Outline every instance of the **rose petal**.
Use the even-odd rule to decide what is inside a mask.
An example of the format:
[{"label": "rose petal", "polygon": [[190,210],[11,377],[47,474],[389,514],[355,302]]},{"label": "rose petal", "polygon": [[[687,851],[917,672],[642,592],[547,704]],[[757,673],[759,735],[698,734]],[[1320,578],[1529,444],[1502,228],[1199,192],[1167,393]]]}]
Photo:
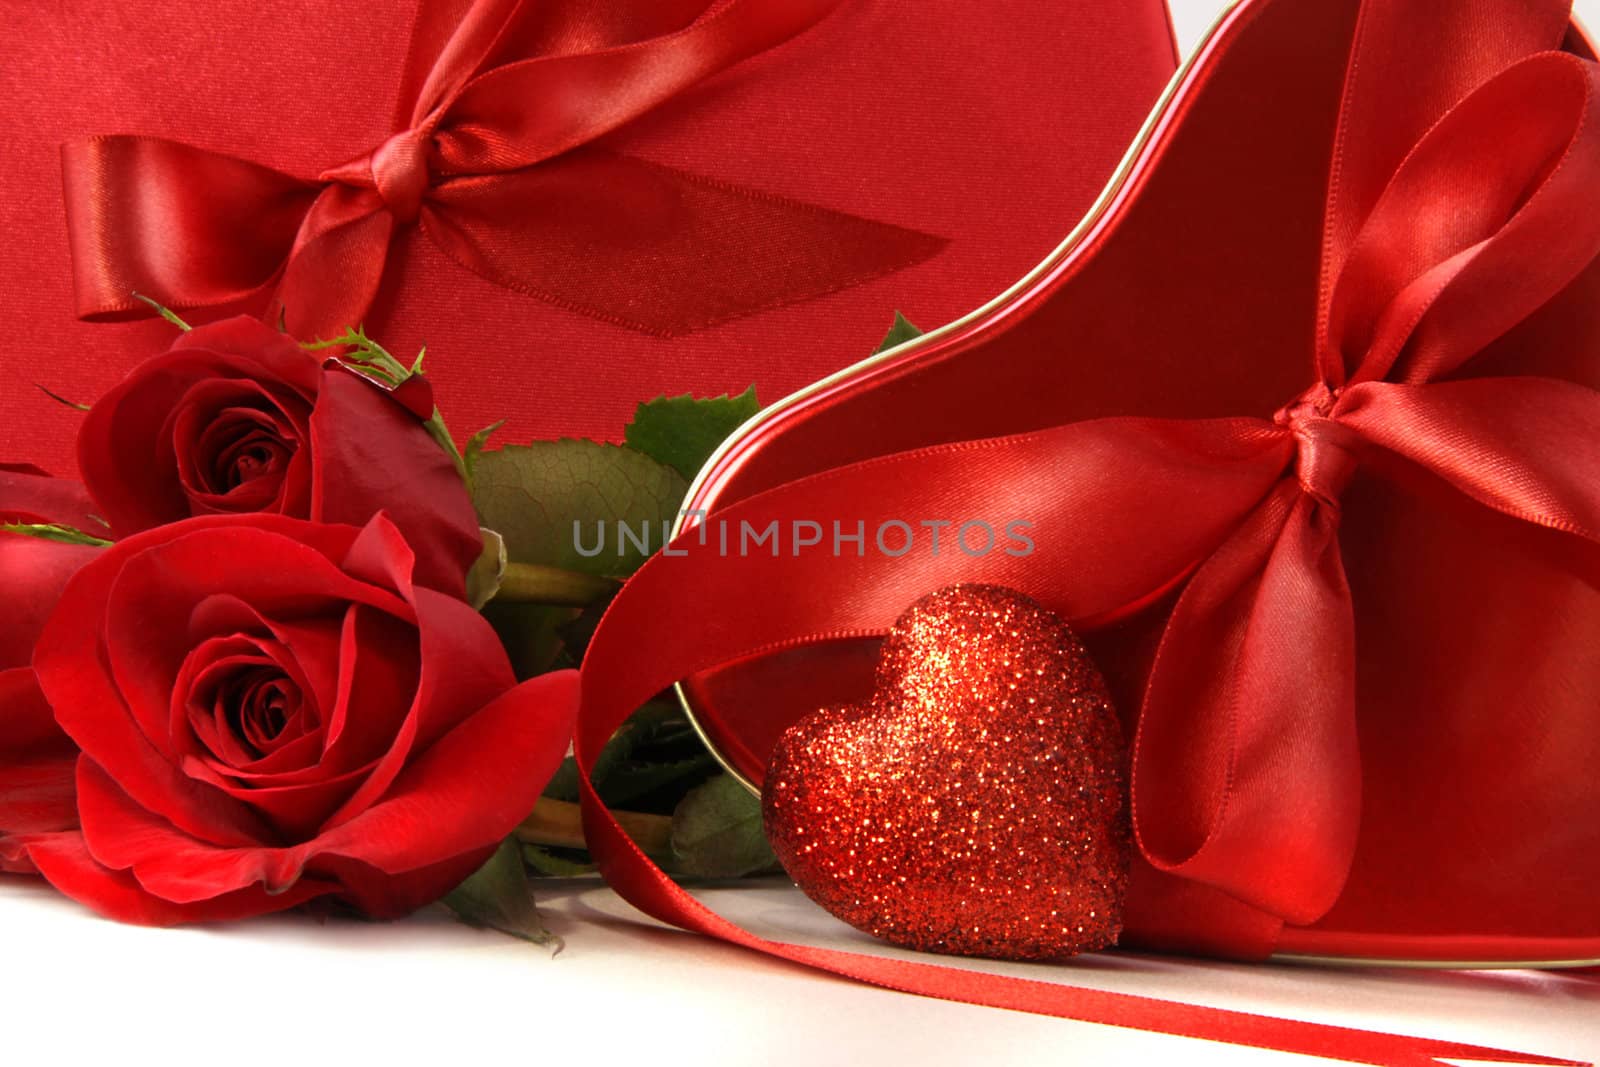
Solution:
[{"label": "rose petal", "polygon": [[250,377],[263,377],[286,384],[308,397],[313,397],[318,386],[322,360],[316,354],[307,352],[291,337],[250,316],[237,316],[188,330],[175,340],[168,354],[173,356],[197,354],[203,357],[231,357],[228,366],[250,368]]},{"label": "rose petal", "polygon": [[320,360],[304,351],[294,341],[256,321],[241,317],[197,328],[182,335],[171,350],[140,365],[91,408],[79,432],[79,463],[87,486],[110,526],[120,537],[181,519],[192,512],[179,478],[167,421],[193,383],[222,377],[274,384],[303,399],[303,417],[308,417],[322,374]]},{"label": "rose petal", "polygon": [[[368,599],[409,612],[404,602],[345,576],[327,561],[346,552],[356,532],[344,527],[323,527],[274,515],[230,518],[201,518],[127,538],[95,559],[69,585],[38,643],[35,671],[63,729],[114,776],[125,790],[190,834],[226,846],[245,846],[270,838],[270,826],[233,799],[184,775],[151,741],[133,716],[107,663],[118,655],[138,699],[154,706],[142,709],[147,727],[159,734],[165,729],[165,712],[183,641],[172,643],[171,633],[183,634],[192,605],[213,592],[238,593],[254,603],[285,609],[339,599]],[[158,548],[167,550],[146,593],[115,618],[108,604],[127,565]],[[157,660],[177,660],[169,665],[151,666]],[[106,633],[111,647],[102,647],[101,634]],[[144,648],[143,657],[129,650]]]},{"label": "rose petal", "polygon": [[416,626],[361,606],[353,606],[346,614],[338,660],[340,671],[338,698],[328,724],[324,764],[331,769],[344,770],[373,763],[393,748],[395,738],[418,698],[419,638]]},{"label": "rose petal", "polygon": [[0,615],[0,670],[24,666],[30,662],[36,641],[68,580],[83,566],[98,555],[101,550],[90,546],[67,544],[19,534],[0,533],[0,589],[5,590],[5,610]]},{"label": "rose petal", "polygon": [[77,755],[76,747],[56,725],[50,708],[36,684],[31,669],[19,669],[0,672],[0,834],[45,832],[74,828],[77,824],[73,768]]},{"label": "rose petal", "polygon": [[342,626],[340,618],[275,619],[267,617],[237,597],[226,594],[216,594],[201,601],[190,616],[188,631],[191,644],[209,637],[237,633],[271,634],[282,648],[292,656],[292,662],[281,662],[286,674],[296,679],[317,718],[326,725],[338,698],[338,660]]},{"label": "rose petal", "polygon": [[329,828],[354,817],[386,793],[414,754],[427,750],[434,742],[514,686],[515,679],[498,637],[484,618],[462,601],[429,589],[415,588],[411,591],[418,620],[420,668],[413,705],[371,775],[328,821]]},{"label": "rose petal", "polygon": [[[309,515],[309,496],[289,494],[285,476],[291,459],[308,442],[310,409],[303,398],[281,386],[255,381],[209,378],[194,383],[178,403],[162,433],[171,437],[178,479],[188,498],[192,513],[245,513],[268,510],[291,515]],[[243,438],[259,439],[272,458],[258,478],[234,480],[229,469],[236,465],[225,458]]]},{"label": "rose petal", "polygon": [[302,849],[253,846],[225,847],[198,840],[159,815],[139,805],[89,757],[79,760],[77,778],[78,802],[84,837],[90,853],[101,864],[115,870],[132,870],[142,885],[166,901],[192,904],[254,885],[280,894],[298,883],[303,866]]},{"label": "rose petal", "polygon": [[13,848],[59,891],[107,917],[122,922],[156,926],[235,920],[286,910],[337,890],[335,885],[306,878],[284,894],[273,896],[255,887],[184,904],[165,900],[146,889],[128,871],[113,871],[96,862],[87,849],[81,835],[76,832],[21,839]]},{"label": "rose petal", "polygon": [[0,464],[0,524],[54,524],[70,526],[91,533],[105,533],[105,528],[94,515],[95,507],[85,487],[78,481],[53,477],[32,465]]},{"label": "rose petal", "polygon": [[[489,848],[509,834],[530,811],[567,751],[577,708],[579,678],[574,671],[543,675],[512,689],[440,740],[405,769],[384,799],[307,846],[307,870],[314,874],[338,871],[329,858],[352,859],[391,876],[422,872],[479,849]],[[393,902],[383,895],[381,878],[375,884],[348,886],[356,905],[373,914],[393,914]],[[455,886],[440,874],[440,883],[408,891],[408,897],[442,895]]]},{"label": "rose petal", "polygon": [[[117,546],[116,558],[127,560],[109,588],[105,609],[105,651],[117,689],[148,741],[169,757],[175,754],[167,739],[172,687],[192,646],[187,627],[199,603],[216,594],[228,594],[253,606],[261,615],[295,619],[337,618],[349,602],[366,602],[406,617],[412,611],[402,600],[347,576],[326,554],[302,539],[336,534],[328,548],[355,534],[349,528],[317,526],[271,516],[242,516],[190,521],[167,531],[162,544],[132,539]],[[283,535],[261,525],[272,521],[290,524]],[[105,766],[114,767],[114,757],[95,755]]]},{"label": "rose petal", "polygon": [[76,747],[57,725],[53,712],[38,685],[32,670],[27,667],[0,671],[0,759],[7,753],[21,753],[33,751],[72,751]]},{"label": "rose petal", "polygon": [[465,595],[465,575],[483,551],[477,514],[456,465],[413,414],[380,389],[345,370],[325,370],[321,392],[311,419],[314,471],[312,517],[327,521],[363,525],[381,511],[394,522],[415,554],[417,583],[460,597]]},{"label": "rose petal", "polygon": [[301,843],[314,838],[326,821],[372,772],[372,765],[359,767],[338,775],[329,774],[317,766],[301,780],[275,785],[270,775],[253,782],[239,775],[223,772],[191,756],[182,763],[185,773],[210,785],[239,802],[261,817],[272,828],[274,840],[285,846]]},{"label": "rose petal", "polygon": [[443,898],[486,863],[497,847],[498,841],[417,870],[392,874],[356,860],[338,856],[322,856],[316,865],[322,877],[340,882],[341,897],[355,904],[366,915],[376,919],[399,919]]}]

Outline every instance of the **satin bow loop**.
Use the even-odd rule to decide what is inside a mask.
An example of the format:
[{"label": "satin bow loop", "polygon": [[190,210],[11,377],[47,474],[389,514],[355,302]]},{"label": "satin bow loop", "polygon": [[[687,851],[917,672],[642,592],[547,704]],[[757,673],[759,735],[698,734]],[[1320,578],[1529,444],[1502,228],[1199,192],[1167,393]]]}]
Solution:
[{"label": "satin bow loop", "polygon": [[[1351,868],[1360,822],[1361,778],[1357,737],[1354,615],[1337,539],[1340,500],[1366,450],[1381,448],[1403,457],[1492,508],[1593,540],[1600,504],[1600,396],[1578,385],[1535,379],[1440,381],[1555,296],[1600,254],[1600,214],[1588,206],[1600,181],[1600,139],[1589,116],[1600,91],[1600,69],[1571,55],[1545,52],[1492,76],[1433,125],[1399,165],[1325,289],[1330,306],[1318,365],[1326,378],[1277,413],[1273,424],[1294,437],[1297,455],[1283,482],[1195,573],[1174,608],[1147,689],[1135,744],[1134,820],[1143,852],[1158,869],[1209,884],[1295,924],[1310,924],[1332,907]],[[1561,456],[1537,455],[1537,442],[1568,441]],[[1483,137],[1489,128],[1515,130],[1506,140]]]},{"label": "satin bow loop", "polygon": [[63,146],[64,183],[78,312],[84,318],[115,318],[149,310],[131,296],[135,290],[179,309],[243,302],[270,291],[269,319],[282,314],[298,336],[326,336],[361,322],[378,295],[396,233],[416,225],[455,263],[497,285],[597,319],[660,336],[673,336],[843,289],[926,260],[946,244],[937,237],[601,149],[592,143],[706,79],[799,35],[831,13],[844,0],[681,2],[642,15],[613,4],[600,13],[575,0],[536,6],[513,0],[475,0],[453,27],[441,28],[447,5],[421,5],[403,94],[396,131],[375,147],[306,181],[255,163],[170,140],[113,136]]}]

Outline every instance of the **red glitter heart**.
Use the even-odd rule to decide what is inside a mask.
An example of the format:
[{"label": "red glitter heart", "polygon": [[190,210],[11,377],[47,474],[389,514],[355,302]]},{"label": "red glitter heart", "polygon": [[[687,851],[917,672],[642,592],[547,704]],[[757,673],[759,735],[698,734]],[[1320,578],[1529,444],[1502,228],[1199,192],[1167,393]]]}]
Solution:
[{"label": "red glitter heart", "polygon": [[1011,959],[1054,959],[1113,945],[1120,931],[1130,852],[1125,743],[1102,677],[1075,635],[1062,620],[1019,593],[996,587],[961,584],[924,597],[899,619],[883,645],[874,697],[866,704],[819,710],[785,732],[770,761],[762,800],[766,832],[785,869],[808,896],[846,923],[895,944],[932,952]]}]

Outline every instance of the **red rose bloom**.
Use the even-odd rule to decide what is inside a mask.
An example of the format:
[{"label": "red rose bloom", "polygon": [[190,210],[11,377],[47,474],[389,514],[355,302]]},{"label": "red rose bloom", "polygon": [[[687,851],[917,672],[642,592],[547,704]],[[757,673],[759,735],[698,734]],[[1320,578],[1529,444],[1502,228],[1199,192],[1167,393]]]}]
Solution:
[{"label": "red rose bloom", "polygon": [[[383,509],[416,550],[420,583],[461,595],[465,574],[482,550],[473,504],[452,460],[425,430],[417,409],[432,410],[431,398],[407,396],[411,406],[338,363],[309,353],[290,338],[248,317],[239,317],[194,329],[180,336],[169,351],[142,364],[89,410],[79,436],[79,464],[88,489],[118,538],[197,515],[272,513],[324,522],[362,525]],[[405,385],[407,394],[426,389],[426,379],[414,378]]]},{"label": "red rose bloom", "polygon": [[70,582],[39,642],[34,668],[58,720],[83,751],[76,768],[81,833],[33,840],[27,850],[41,873],[63,892],[117,919],[155,923],[231,918],[281,910],[318,897],[336,897],[375,917],[396,917],[439,898],[476,869],[530,810],[567,749],[576,703],[576,672],[547,675],[519,686],[493,629],[464,602],[413,582],[416,557],[396,526],[380,515],[362,528],[261,516],[197,518],[130,537],[105,550]]},{"label": "red rose bloom", "polygon": [[[13,845],[19,835],[62,830],[77,825],[72,782],[77,748],[58,727],[30,667],[36,641],[67,580],[100,550],[88,546],[62,543],[14,533],[0,532],[0,590],[6,607],[0,615],[0,870],[31,870]],[[0,465],[0,525],[57,524],[93,531],[97,526],[88,496],[78,482],[52,478],[33,467]]]}]

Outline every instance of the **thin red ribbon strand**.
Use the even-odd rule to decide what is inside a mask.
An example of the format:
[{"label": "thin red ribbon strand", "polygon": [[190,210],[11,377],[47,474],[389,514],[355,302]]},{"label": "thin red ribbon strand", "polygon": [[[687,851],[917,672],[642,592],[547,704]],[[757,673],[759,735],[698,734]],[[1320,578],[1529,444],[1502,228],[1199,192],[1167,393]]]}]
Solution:
[{"label": "thin red ribbon strand", "polygon": [[362,321],[378,293],[391,244],[400,228],[416,224],[456,263],[498,285],[610,323],[661,336],[679,335],[752,313],[843,289],[928,259],[947,243],[937,237],[597,148],[593,142],[703,80],[804,33],[844,0],[676,0],[640,13],[633,4],[554,0],[475,0],[449,29],[447,4],[421,4],[408,76],[393,136],[309,181],[239,158],[160,138],[110,135],[63,146],[63,175],[79,316],[108,320],[149,312],[135,291],[181,309],[244,302],[275,286],[271,318],[282,308],[295,334],[325,337]]},{"label": "thin red ribbon strand", "polygon": [[[1600,68],[1554,48],[1570,14],[1561,0],[1480,0],[1425,14],[1403,0],[1365,0],[1352,56],[1330,196],[1314,382],[1270,419],[1182,420],[1103,418],[1014,437],[927,448],[829,471],[745,500],[709,518],[736,528],[822,516],[869,527],[912,514],[1025,517],[1050,534],[1034,556],[724,555],[692,531],[632,578],[605,617],[587,654],[577,747],[587,836],[601,869],[619,893],[656,918],[788,960],[903,991],[1101,1023],[1374,1064],[1429,1064],[1443,1058],[1560,1062],[1501,1051],[1254,1016],[768,941],[713,915],[654,866],[621,831],[586,777],[605,741],[635,707],[675,680],[743,658],[827,639],[881,633],[919,595],[957,580],[1013,585],[1080,621],[1109,619],[1149,603],[1152,591],[1181,588],[1151,672],[1134,747],[1133,806],[1140,850],[1155,867],[1299,925],[1317,920],[1337,899],[1349,870],[1360,820],[1361,771],[1355,733],[1355,624],[1338,541],[1342,494],[1360,464],[1379,451],[1411,464],[1487,507],[1575,537],[1587,552],[1600,546],[1600,393],[1575,383],[1536,377],[1453,377],[1477,352],[1552,299],[1599,254],[1600,133],[1589,119],[1600,93]],[[1411,44],[1422,37],[1453,42],[1438,66],[1417,62]]]}]

